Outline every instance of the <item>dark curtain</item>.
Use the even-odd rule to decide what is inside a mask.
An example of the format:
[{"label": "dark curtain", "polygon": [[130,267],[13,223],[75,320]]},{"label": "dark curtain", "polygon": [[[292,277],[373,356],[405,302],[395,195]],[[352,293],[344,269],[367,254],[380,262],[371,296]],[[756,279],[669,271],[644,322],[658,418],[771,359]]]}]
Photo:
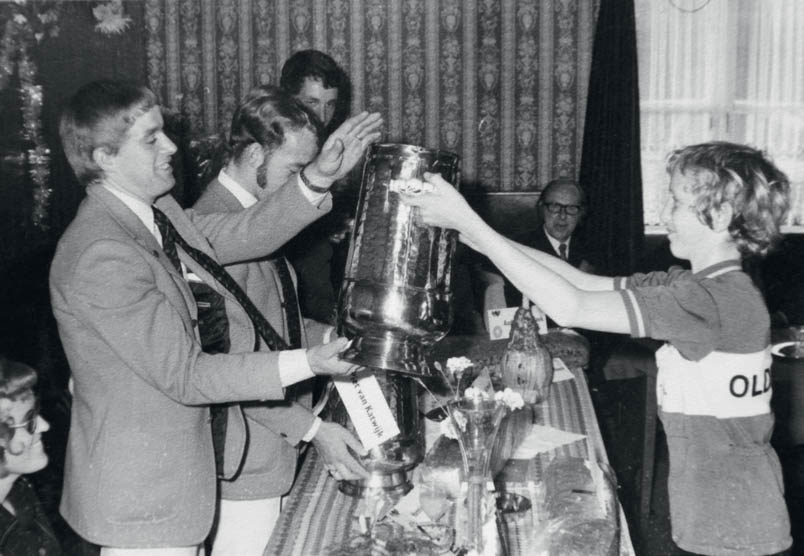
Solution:
[{"label": "dark curtain", "polygon": [[602,0],[595,35],[586,112],[580,174],[580,181],[587,192],[590,210],[587,216],[587,230],[606,274],[624,274],[632,272],[641,253],[644,237],[640,149],[639,102],[635,12],[633,0]]}]

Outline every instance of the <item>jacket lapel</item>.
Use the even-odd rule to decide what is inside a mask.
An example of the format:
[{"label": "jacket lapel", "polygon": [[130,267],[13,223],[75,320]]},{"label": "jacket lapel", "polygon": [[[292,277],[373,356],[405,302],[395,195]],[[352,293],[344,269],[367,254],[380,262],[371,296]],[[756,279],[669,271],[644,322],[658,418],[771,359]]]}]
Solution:
[{"label": "jacket lapel", "polygon": [[195,308],[195,300],[189,287],[184,279],[165,254],[154,235],[130,209],[112,193],[104,187],[99,185],[92,185],[87,190],[87,195],[89,199],[104,208],[107,212],[132,239],[144,249],[155,257],[162,267],[173,279],[183,298],[184,303],[173,303],[177,309],[188,322],[195,318],[195,311],[188,308]]}]

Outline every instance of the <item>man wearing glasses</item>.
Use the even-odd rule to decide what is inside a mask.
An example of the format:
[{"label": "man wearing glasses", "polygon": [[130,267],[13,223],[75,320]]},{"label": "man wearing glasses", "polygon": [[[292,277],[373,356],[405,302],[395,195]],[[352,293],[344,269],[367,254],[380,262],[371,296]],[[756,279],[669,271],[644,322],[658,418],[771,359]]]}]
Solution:
[{"label": "man wearing glasses", "polygon": [[[543,190],[537,205],[541,225],[516,238],[518,242],[564,259],[569,263],[585,272],[594,272],[595,268],[590,261],[590,254],[586,246],[573,235],[586,210],[586,197],[581,187],[574,181],[568,178],[559,178],[549,182]],[[505,292],[506,306],[511,307],[521,305],[522,295],[509,281],[505,279]]]}]

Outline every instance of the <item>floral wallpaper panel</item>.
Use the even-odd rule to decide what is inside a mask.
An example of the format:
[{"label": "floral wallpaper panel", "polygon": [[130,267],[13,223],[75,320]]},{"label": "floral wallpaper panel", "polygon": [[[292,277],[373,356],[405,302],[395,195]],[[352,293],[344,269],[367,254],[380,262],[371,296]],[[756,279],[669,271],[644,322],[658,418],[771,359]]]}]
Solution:
[{"label": "floral wallpaper panel", "polygon": [[493,193],[538,191],[550,178],[578,175],[595,16],[599,0],[146,0],[147,54],[148,80],[168,108],[183,112],[196,136],[224,131],[239,101],[253,85],[277,82],[283,61],[297,49],[314,48],[327,52],[348,72],[353,84],[353,111],[370,110],[384,114],[387,141],[404,142],[453,151],[461,155],[463,181],[481,191]]}]

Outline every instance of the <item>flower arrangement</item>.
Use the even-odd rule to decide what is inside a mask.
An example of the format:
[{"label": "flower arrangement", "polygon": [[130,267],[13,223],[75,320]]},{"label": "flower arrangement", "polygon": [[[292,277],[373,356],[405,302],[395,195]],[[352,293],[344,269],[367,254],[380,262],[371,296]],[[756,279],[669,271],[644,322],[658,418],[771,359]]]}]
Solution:
[{"label": "flower arrangement", "polygon": [[[440,422],[440,433],[451,439],[459,440],[461,432],[466,431],[467,421],[466,415],[459,411],[451,411],[450,419],[446,419]],[[508,410],[516,410],[524,407],[524,400],[521,394],[508,388],[504,388],[506,390],[494,392],[493,400]],[[470,387],[465,390],[463,398],[471,400],[490,401],[492,398],[487,391],[478,388]]]},{"label": "flower arrangement", "polygon": [[446,361],[446,372],[437,365],[448,385],[454,389],[454,399],[443,407],[449,417],[440,423],[440,431],[443,436],[457,441],[462,459],[465,505],[466,510],[463,518],[459,519],[462,531],[460,543],[471,554],[481,554],[485,543],[493,543],[490,538],[489,524],[494,525],[494,520],[488,521],[495,513],[494,495],[486,489],[490,483],[493,460],[504,458],[498,436],[504,418],[512,412],[526,406],[522,394],[509,388],[499,391],[494,390],[488,370],[484,368],[475,379],[472,385],[461,392],[461,379],[464,372],[473,366],[473,362],[465,357],[452,357]]}]

